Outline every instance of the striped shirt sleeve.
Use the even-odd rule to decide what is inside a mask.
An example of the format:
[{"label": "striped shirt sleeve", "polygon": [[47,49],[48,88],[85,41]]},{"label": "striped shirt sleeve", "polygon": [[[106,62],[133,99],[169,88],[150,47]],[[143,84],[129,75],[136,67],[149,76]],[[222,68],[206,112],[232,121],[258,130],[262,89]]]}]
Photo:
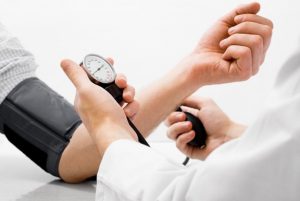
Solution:
[{"label": "striped shirt sleeve", "polygon": [[19,40],[7,31],[4,26],[0,22],[0,105],[6,97],[14,87],[22,81],[28,78],[35,76],[35,71],[38,65],[35,63],[33,55],[28,51],[24,49]]}]

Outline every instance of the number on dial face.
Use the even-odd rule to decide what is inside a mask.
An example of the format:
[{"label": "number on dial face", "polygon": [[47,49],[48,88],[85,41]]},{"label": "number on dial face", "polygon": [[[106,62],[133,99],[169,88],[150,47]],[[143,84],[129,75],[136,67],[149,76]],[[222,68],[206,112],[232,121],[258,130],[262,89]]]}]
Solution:
[{"label": "number on dial face", "polygon": [[114,70],[110,64],[103,58],[97,55],[87,55],[84,60],[84,67],[86,70],[93,78],[102,83],[110,83],[114,81],[115,79],[116,74]]}]

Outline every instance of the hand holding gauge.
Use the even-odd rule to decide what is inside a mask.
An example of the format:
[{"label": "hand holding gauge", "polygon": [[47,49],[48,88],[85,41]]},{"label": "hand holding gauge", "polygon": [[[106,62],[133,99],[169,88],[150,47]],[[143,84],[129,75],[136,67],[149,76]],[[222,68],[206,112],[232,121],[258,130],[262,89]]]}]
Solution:
[{"label": "hand holding gauge", "polygon": [[[123,96],[123,89],[120,89],[115,83],[116,73],[114,69],[110,63],[107,60],[100,56],[95,54],[89,54],[87,55],[86,55],[82,63],[79,65],[83,67],[83,68],[87,74],[90,80],[95,84],[103,88],[111,94],[118,103],[121,103],[123,99],[122,94]],[[128,117],[127,119],[129,124],[137,134],[139,142],[147,146],[150,146],[138,130],[134,125]]]},{"label": "hand holding gauge", "polygon": [[[87,74],[90,80],[95,84],[103,88],[111,94],[118,103],[122,102],[123,98],[122,99],[123,90],[118,87],[115,83],[116,73],[114,69],[110,63],[104,58],[98,55],[94,54],[89,54],[85,56],[85,57],[82,63],[80,64],[83,68]],[[186,112],[187,117],[187,121],[189,121],[193,124],[193,128],[196,132],[196,136],[189,144],[193,146],[201,147],[205,145],[206,135],[205,129],[200,121],[192,115]],[[150,146],[138,130],[131,121],[127,118],[129,125],[133,128],[136,133],[138,137],[139,142],[145,145]],[[177,111],[181,111],[180,107]]]}]

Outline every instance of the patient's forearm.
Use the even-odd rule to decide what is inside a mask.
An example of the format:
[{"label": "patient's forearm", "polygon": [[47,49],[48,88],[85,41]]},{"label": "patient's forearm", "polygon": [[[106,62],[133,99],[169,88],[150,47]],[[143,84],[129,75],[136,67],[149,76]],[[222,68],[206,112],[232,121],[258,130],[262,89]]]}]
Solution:
[{"label": "patient's forearm", "polygon": [[140,104],[140,109],[135,118],[134,122],[137,127],[146,138],[167,116],[170,113],[176,109],[186,97],[190,95],[201,86],[200,82],[193,80],[191,76],[193,73],[186,63],[179,63],[176,67],[159,79],[147,87],[137,94],[137,99]]}]

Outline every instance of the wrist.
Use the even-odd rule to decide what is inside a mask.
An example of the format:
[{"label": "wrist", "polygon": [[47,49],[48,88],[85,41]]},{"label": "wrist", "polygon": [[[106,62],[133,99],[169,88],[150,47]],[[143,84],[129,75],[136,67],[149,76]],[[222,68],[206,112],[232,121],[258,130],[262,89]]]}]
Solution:
[{"label": "wrist", "polygon": [[225,141],[227,141],[240,137],[244,132],[247,128],[247,126],[231,121],[230,125],[227,131],[227,135],[228,139]]},{"label": "wrist", "polygon": [[104,154],[107,148],[114,142],[118,140],[124,139],[131,140],[136,140],[135,137],[134,131],[130,128],[130,126],[125,123],[124,124],[111,121],[112,120],[105,120],[107,121],[101,123],[98,127],[94,129],[93,133],[91,133],[94,139],[94,141],[96,145],[101,156],[101,158]]},{"label": "wrist", "polygon": [[204,59],[198,58],[202,56],[191,53],[178,63],[176,67],[177,68],[179,73],[184,76],[184,83],[191,92],[192,93],[201,87],[207,85],[207,81],[206,80],[208,76],[206,75],[205,74],[203,69],[205,69],[207,65],[205,64]]}]

